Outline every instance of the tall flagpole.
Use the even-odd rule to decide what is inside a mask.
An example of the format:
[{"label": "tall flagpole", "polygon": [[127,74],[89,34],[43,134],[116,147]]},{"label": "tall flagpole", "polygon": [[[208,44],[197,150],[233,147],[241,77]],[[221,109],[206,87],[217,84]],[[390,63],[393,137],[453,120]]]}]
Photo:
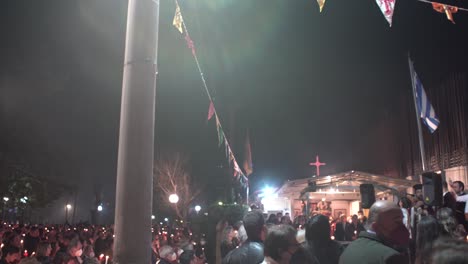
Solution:
[{"label": "tall flagpole", "polygon": [[115,223],[114,264],[136,264],[151,263],[151,229],[154,143],[154,129],[155,113],[157,44],[159,9],[159,0],[128,0],[127,24],[125,54],[123,69],[120,128],[117,173]]},{"label": "tall flagpole", "polygon": [[417,105],[416,93],[416,89],[414,79],[414,73],[415,73],[412,62],[408,53],[408,59],[410,74],[411,82],[413,90],[412,91],[415,110],[416,116],[416,120],[418,131],[419,146],[421,158],[423,172],[426,171],[426,161],[424,143],[421,124],[420,117]]}]

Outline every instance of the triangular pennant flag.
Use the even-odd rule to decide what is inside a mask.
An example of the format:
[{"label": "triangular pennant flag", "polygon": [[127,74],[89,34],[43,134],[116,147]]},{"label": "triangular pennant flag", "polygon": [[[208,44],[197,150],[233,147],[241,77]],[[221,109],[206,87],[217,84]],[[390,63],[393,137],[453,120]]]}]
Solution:
[{"label": "triangular pennant flag", "polygon": [[175,14],[173,20],[173,25],[178,29],[181,34],[183,34],[183,18],[181,14],[180,8],[177,2],[176,5],[176,9]]},{"label": "triangular pennant flag", "polygon": [[248,177],[253,171],[252,157],[250,141],[249,132],[247,131],[245,146],[245,151],[243,167],[246,174]]},{"label": "triangular pennant flag", "polygon": [[229,146],[229,163],[233,162],[235,160],[234,155],[231,149],[230,148]]},{"label": "triangular pennant flag", "polygon": [[218,116],[216,116],[216,124],[218,135],[218,141],[219,139],[218,148],[223,143],[224,139],[224,133],[221,127],[221,126]]},{"label": "triangular pennant flag", "polygon": [[213,101],[210,100],[210,103],[208,111],[208,115],[207,120],[209,121],[211,119],[215,112],[215,108],[214,107]]},{"label": "triangular pennant flag", "polygon": [[391,27],[392,25],[392,19],[394,11],[395,4],[396,0],[376,0],[377,3],[381,11]]},{"label": "triangular pennant flag", "polygon": [[234,176],[238,176],[243,175],[243,174],[236,160],[234,158],[233,166],[234,164]]},{"label": "triangular pennant flag", "polygon": [[225,145],[225,150],[226,154],[225,152],[227,159],[229,157],[229,153],[230,147],[229,149],[228,141],[226,140],[224,141]]},{"label": "triangular pennant flag", "polygon": [[193,40],[191,40],[190,36],[187,34],[186,33],[185,39],[187,43],[188,48],[191,49],[193,57],[194,55],[195,57],[196,53],[195,48]]},{"label": "triangular pennant flag", "polygon": [[317,0],[320,10],[320,12],[322,12],[325,2],[325,0]]},{"label": "triangular pennant flag", "polygon": [[434,10],[441,13],[445,13],[446,15],[448,20],[450,20],[454,25],[455,23],[453,19],[453,13],[455,13],[458,11],[458,7],[447,5],[435,2],[433,2],[432,5]]}]

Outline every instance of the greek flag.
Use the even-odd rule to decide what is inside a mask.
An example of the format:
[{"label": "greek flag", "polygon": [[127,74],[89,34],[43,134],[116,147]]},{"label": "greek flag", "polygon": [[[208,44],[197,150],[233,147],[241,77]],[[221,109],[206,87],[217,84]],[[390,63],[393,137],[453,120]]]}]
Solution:
[{"label": "greek flag", "polygon": [[420,117],[429,129],[432,134],[437,128],[439,124],[439,120],[436,115],[433,107],[429,101],[426,93],[420,80],[418,76],[414,70],[412,63],[410,68],[416,100],[417,107],[418,114],[419,112]]}]

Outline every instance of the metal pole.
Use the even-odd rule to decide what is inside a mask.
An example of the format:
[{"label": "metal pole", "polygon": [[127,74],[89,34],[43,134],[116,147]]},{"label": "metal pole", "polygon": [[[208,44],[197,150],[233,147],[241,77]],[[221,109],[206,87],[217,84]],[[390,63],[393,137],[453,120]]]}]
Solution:
[{"label": "metal pole", "polygon": [[416,120],[418,131],[418,135],[420,152],[422,164],[422,168],[423,172],[426,171],[426,161],[424,143],[420,118],[418,111],[416,96],[416,88],[414,83],[413,76],[414,70],[412,62],[408,54],[408,61],[409,65],[411,82],[413,90],[412,92],[416,116]]},{"label": "metal pole", "polygon": [[154,135],[156,80],[157,43],[159,8],[159,0],[129,0],[128,6],[126,42],[122,88],[120,130],[117,171],[114,257],[113,264],[134,264],[151,263],[151,223],[153,176]]}]

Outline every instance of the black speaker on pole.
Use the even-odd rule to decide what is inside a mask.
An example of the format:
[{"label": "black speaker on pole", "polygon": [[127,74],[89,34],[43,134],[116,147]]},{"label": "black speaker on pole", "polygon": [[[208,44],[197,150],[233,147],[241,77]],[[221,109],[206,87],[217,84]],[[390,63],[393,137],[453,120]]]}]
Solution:
[{"label": "black speaker on pole", "polygon": [[375,201],[375,195],[374,186],[371,184],[361,184],[360,186],[361,204],[362,208],[366,209],[370,208]]},{"label": "black speaker on pole", "polygon": [[443,202],[442,176],[441,174],[438,174],[434,172],[426,172],[422,174],[423,193],[424,203],[431,206],[442,206]]}]

